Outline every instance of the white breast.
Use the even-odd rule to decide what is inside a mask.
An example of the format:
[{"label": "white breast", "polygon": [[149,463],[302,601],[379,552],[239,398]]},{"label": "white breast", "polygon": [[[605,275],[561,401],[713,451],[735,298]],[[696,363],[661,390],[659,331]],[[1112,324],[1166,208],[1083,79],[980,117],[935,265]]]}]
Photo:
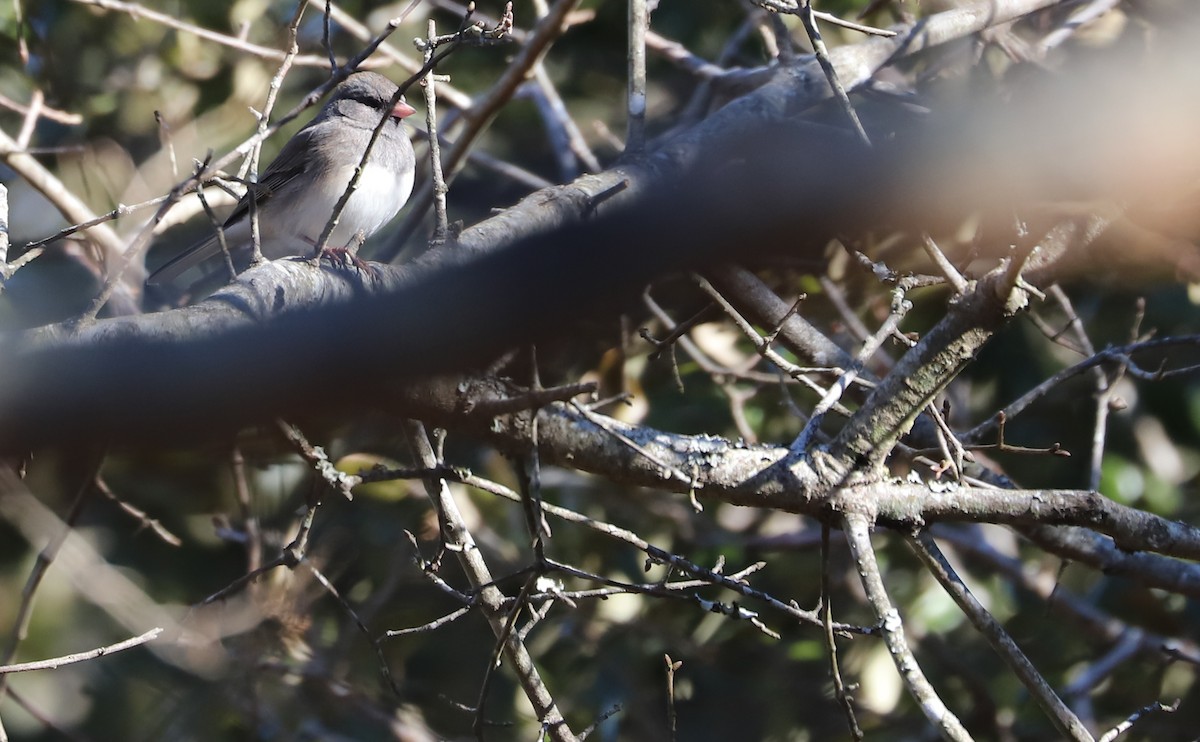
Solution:
[{"label": "white breast", "polygon": [[[332,176],[321,179],[320,184],[306,189],[293,206],[284,213],[276,209],[273,215],[287,219],[287,223],[264,225],[264,253],[268,259],[298,255],[311,255],[336,205],[342,196],[355,170],[355,164],[337,169]],[[385,168],[374,163],[373,158],[367,164],[327,243],[328,247],[343,247],[352,242],[359,231],[369,238],[394,217],[406,202],[413,188],[414,174],[410,171],[398,179]]]}]

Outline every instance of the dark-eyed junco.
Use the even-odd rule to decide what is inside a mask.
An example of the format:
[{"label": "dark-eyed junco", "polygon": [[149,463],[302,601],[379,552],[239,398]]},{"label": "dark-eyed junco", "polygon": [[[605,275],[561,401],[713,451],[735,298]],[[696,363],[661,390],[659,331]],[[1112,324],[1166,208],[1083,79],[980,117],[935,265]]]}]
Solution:
[{"label": "dark-eyed junco", "polygon": [[[255,184],[251,185],[223,226],[226,242],[238,262],[245,263],[252,249],[250,203],[254,199],[259,223],[261,250],[266,259],[313,255],[316,244],[364,153],[376,124],[387,114],[391,115],[371,151],[364,170],[326,245],[341,248],[359,237],[369,237],[395,216],[412,192],[415,166],[414,151],[401,119],[415,112],[402,98],[393,108],[389,104],[398,87],[392,81],[375,72],[355,72],[339,84],[319,114],[286,143]],[[167,283],[200,262],[221,252],[219,239],[215,233],[159,267],[149,278],[150,283]]]}]

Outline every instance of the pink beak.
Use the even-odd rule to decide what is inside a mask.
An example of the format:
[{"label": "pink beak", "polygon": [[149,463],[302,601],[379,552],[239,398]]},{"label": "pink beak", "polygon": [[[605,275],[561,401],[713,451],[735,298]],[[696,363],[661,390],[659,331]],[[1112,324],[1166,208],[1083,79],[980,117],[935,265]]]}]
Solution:
[{"label": "pink beak", "polygon": [[413,114],[416,112],[414,108],[401,99],[395,105],[392,110],[392,117],[400,119],[404,118]]}]

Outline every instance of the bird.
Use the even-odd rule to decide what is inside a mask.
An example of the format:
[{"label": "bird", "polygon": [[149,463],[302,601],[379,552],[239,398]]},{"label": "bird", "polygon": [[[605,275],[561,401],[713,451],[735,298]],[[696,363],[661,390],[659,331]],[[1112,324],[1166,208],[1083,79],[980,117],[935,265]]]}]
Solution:
[{"label": "bird", "polygon": [[[360,243],[392,220],[410,196],[414,185],[415,154],[402,120],[416,111],[401,96],[393,107],[391,102],[398,86],[380,73],[364,71],[353,73],[335,87],[329,100],[313,119],[288,140],[258,180],[249,187],[223,225],[226,242],[237,263],[247,264],[252,251],[250,210],[253,200],[259,225],[261,252],[266,259],[314,255],[316,244],[358,166],[374,129],[385,115],[389,117],[371,151],[360,178],[327,242],[332,249]],[[167,284],[200,262],[221,252],[219,236],[214,232],[156,269],[147,280],[151,284]]]}]

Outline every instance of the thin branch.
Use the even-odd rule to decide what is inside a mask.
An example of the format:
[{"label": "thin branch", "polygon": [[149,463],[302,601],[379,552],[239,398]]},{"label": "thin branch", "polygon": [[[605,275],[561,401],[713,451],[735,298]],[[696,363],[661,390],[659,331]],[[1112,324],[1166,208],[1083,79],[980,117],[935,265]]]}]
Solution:
[{"label": "thin branch", "polygon": [[155,639],[162,633],[163,628],[154,628],[138,636],[110,645],[83,652],[67,655],[50,659],[9,665],[0,665],[0,675],[38,670],[55,669],[65,665],[72,664],[93,659],[125,650],[146,643]]},{"label": "thin branch", "polygon": [[307,508],[293,540],[281,550],[276,558],[256,569],[249,571],[200,601],[200,605],[207,605],[226,598],[242,588],[252,584],[261,576],[279,567],[293,569],[302,562],[306,554],[312,527],[320,502],[318,501]]},{"label": "thin branch", "polygon": [[123,242],[114,232],[103,224],[106,219],[97,217],[85,203],[71,192],[62,182],[31,155],[23,152],[16,141],[0,130],[0,161],[2,161],[50,201],[69,223],[90,225],[87,229],[87,237],[99,246],[107,261],[115,262],[125,249]]},{"label": "thin branch", "polygon": [[12,274],[8,264],[8,252],[10,243],[9,228],[9,211],[8,188],[0,182],[0,289],[2,289],[2,282],[7,280]]},{"label": "thin branch", "polygon": [[[55,542],[64,533],[53,560],[59,574],[70,582],[77,595],[92,603],[129,631],[142,631],[146,625],[163,626],[167,634],[186,645],[202,641],[194,630],[178,620],[177,611],[157,602],[150,597],[121,570],[113,566],[82,536],[71,529],[36,497],[13,471],[0,466],[0,517],[17,530],[25,541],[33,545]],[[153,643],[149,646],[160,660],[193,672],[208,661],[223,661],[224,652],[216,647],[202,659],[158,648]],[[0,685],[5,681],[0,675]]]},{"label": "thin branch", "polygon": [[789,447],[793,454],[805,453],[810,449],[820,428],[820,424],[828,411],[835,408],[845,390],[856,381],[868,362],[885,342],[896,330],[899,323],[913,306],[905,297],[902,289],[898,288],[893,293],[892,311],[874,334],[863,345],[856,357],[853,365],[846,369],[824,395],[813,411],[805,427]]},{"label": "thin branch", "polygon": [[[501,659],[510,640],[520,642],[525,638],[516,629],[516,624],[522,612],[528,605],[529,597],[538,579],[536,574],[530,573],[514,603],[508,610],[507,618],[503,625],[502,631],[496,632],[496,642],[485,670],[476,703],[473,724],[473,729],[479,742],[484,742],[483,732],[486,725],[485,708],[495,670],[500,667]],[[547,725],[547,721],[542,720],[543,731]],[[558,726],[565,726],[564,722]]]},{"label": "thin branch", "polygon": [[16,140],[20,149],[26,150],[29,146],[39,119],[42,115],[44,99],[44,95],[40,89],[34,89],[29,107],[26,112]]},{"label": "thin branch", "polygon": [[[792,363],[771,348],[769,343],[754,328],[705,277],[695,276],[696,284],[716,302],[735,323],[743,334],[752,341],[757,351],[766,359],[777,366],[790,377],[823,397],[828,391],[806,377],[809,373],[826,373],[834,370],[827,368],[802,367]],[[848,414],[847,410],[838,404],[832,408],[843,414]]]},{"label": "thin branch", "polygon": [[812,6],[812,0],[799,0],[799,9],[797,14],[800,18],[814,50],[816,58],[840,107],[860,141],[867,146],[871,147],[871,142],[850,100],[845,88],[839,78],[835,67],[817,25]]},{"label": "thin branch", "polygon": [[313,468],[316,473],[333,489],[339,492],[348,500],[353,500],[353,488],[362,482],[358,476],[339,471],[322,447],[312,445],[297,427],[282,420],[276,420],[276,426],[297,451]]},{"label": "thin branch", "polygon": [[1200,565],[1142,551],[1132,551],[1121,548],[1111,538],[1077,526],[1054,526],[1028,525],[1020,528],[1020,533],[1042,549],[1067,560],[1084,564],[1110,577],[1120,577],[1135,581],[1144,587],[1161,589],[1194,598],[1200,597]]},{"label": "thin branch", "polygon": [[[7,663],[15,657],[20,645],[27,637],[32,618],[36,595],[51,566],[64,548],[91,495],[93,479],[99,472],[103,457],[94,455],[92,461],[80,462],[88,473],[80,478],[79,486],[68,511],[53,533],[37,534],[36,539],[28,539],[33,543],[40,541],[45,544],[41,549],[22,590],[20,602],[14,617],[11,636],[0,659],[0,663]],[[0,699],[7,690],[7,678],[0,676]],[[5,476],[12,474],[4,469]]]},{"label": "thin branch", "polygon": [[[834,25],[870,35],[885,37],[892,37],[896,35],[896,31],[869,26],[842,19],[829,13],[813,10],[812,15],[816,18]],[[801,16],[804,12],[802,6],[805,0],[753,0],[755,4],[771,12],[786,13]]]},{"label": "thin branch", "polygon": [[560,170],[564,181],[578,177],[581,169],[588,172],[600,172],[603,168],[585,139],[581,130],[572,117],[543,62],[539,62],[534,69],[531,84],[527,88],[533,96],[547,128],[560,163]]},{"label": "thin branch", "polygon": [[182,541],[179,537],[172,533],[158,520],[151,517],[145,512],[121,499],[115,494],[101,475],[97,474],[93,482],[98,492],[104,497],[113,503],[125,513],[138,521],[141,527],[149,530],[165,543],[177,547],[182,546]]},{"label": "thin branch", "polygon": [[[464,123],[464,127],[443,161],[443,167],[448,176],[448,182],[453,180],[467,154],[483,132],[524,81],[529,71],[543,59],[550,46],[565,30],[569,14],[578,6],[581,0],[558,0],[546,17],[542,18],[520,52],[493,86],[472,109],[472,115]],[[390,241],[375,257],[381,262],[391,262],[407,240],[418,228],[432,202],[432,185],[415,193],[408,203],[410,211],[406,221],[394,232]]]},{"label": "thin branch", "polygon": [[252,508],[250,488],[246,470],[246,463],[240,447],[234,446],[230,454],[230,465],[235,493],[241,519],[241,526],[244,536],[247,565],[247,572],[254,572],[262,566],[263,540],[259,521]]},{"label": "thin branch", "polygon": [[[449,548],[453,550],[473,587],[479,591],[481,607],[496,637],[505,637],[503,652],[529,700],[552,739],[562,742],[576,739],[549,692],[524,644],[506,628],[508,620],[503,608],[503,595],[497,587],[444,479],[429,477],[424,479],[427,494],[445,519],[443,534]],[[415,421],[406,421],[403,426],[414,457],[422,466],[432,469],[440,465],[423,425]]]},{"label": "thin branch", "polygon": [[1014,586],[1028,592],[1043,602],[1046,608],[1083,633],[1102,643],[1117,644],[1133,634],[1139,638],[1139,652],[1156,663],[1168,657],[1195,665],[1200,664],[1200,648],[1193,641],[1160,635],[1132,626],[1073,593],[1061,584],[1057,575],[1044,568],[1034,568],[1018,559],[998,552],[981,537],[977,526],[967,529],[940,526],[934,529],[937,538],[951,542],[959,552],[982,563],[987,569],[995,571]]},{"label": "thin branch", "polygon": [[1144,718],[1157,713],[1173,713],[1178,710],[1181,701],[1177,699],[1171,705],[1166,705],[1160,702],[1151,703],[1136,712],[1099,738],[1098,742],[1112,742],[1118,737]]},{"label": "thin branch", "polygon": [[982,347],[1023,305],[1026,296],[1023,291],[1001,292],[1000,287],[1007,285],[1005,275],[997,270],[974,282],[972,290],[949,305],[945,314],[913,347],[906,352],[838,434],[831,447],[831,453],[845,465],[879,467],[918,416],[962,371]]},{"label": "thin branch", "polygon": [[957,294],[965,294],[968,289],[968,284],[966,280],[940,249],[928,233],[922,233],[922,245],[927,255],[951,285]]},{"label": "thin branch", "polygon": [[[700,323],[710,317],[712,313],[712,305],[707,305],[690,317],[673,325],[664,339],[656,339],[650,333],[649,329],[644,327],[640,329],[639,336],[644,340],[652,345],[655,349],[650,355],[651,361],[660,356],[663,351],[668,349]],[[649,293],[649,287],[643,294],[644,299],[651,308],[657,307]]]},{"label": "thin branch", "polygon": [[673,661],[669,654],[665,654],[664,659],[666,664],[667,682],[667,709],[669,732],[669,739],[674,742],[676,738],[677,722],[677,714],[675,702],[675,673],[679,670],[682,665],[682,661]]},{"label": "thin branch", "polygon": [[[255,184],[259,179],[258,169],[262,144],[265,139],[268,123],[284,79],[290,70],[299,51],[298,30],[306,5],[305,0],[297,0],[296,8],[287,29],[287,47],[279,67],[269,83],[267,97],[262,111],[257,114],[258,122],[257,132],[259,137],[243,167],[242,175]],[[256,264],[262,261],[260,226],[258,206],[258,199],[252,196],[249,200],[249,220],[251,233],[252,263]]]},{"label": "thin branch", "polygon": [[1095,20],[1120,4],[1121,0],[1093,0],[1075,11],[1056,29],[1044,37],[1038,45],[1040,51],[1044,53],[1059,46],[1073,35],[1083,26]]},{"label": "thin branch", "polygon": [[660,468],[666,477],[673,477],[692,486],[694,485],[695,479],[677,468],[670,465],[617,429],[607,424],[605,419],[583,406],[573,401],[569,402],[575,410],[585,418],[610,435]]},{"label": "thin branch", "polygon": [[[805,610],[790,602],[785,602],[751,586],[736,575],[725,575],[697,564],[649,543],[631,531],[581,514],[569,509],[547,502],[542,504],[546,513],[572,523],[583,525],[608,537],[627,544],[643,552],[654,562],[661,563],[692,575],[708,584],[722,587],[748,598],[759,600],[802,623],[813,626],[824,625],[817,611]],[[458,481],[485,492],[517,503],[521,503],[521,495],[507,487],[462,470],[441,468],[432,473]],[[394,471],[380,470],[363,472],[364,481],[397,478],[424,478],[432,472],[424,471]],[[840,633],[872,633],[862,627],[834,622],[834,630]]]},{"label": "thin branch", "polygon": [[958,719],[946,706],[923,673],[905,638],[903,622],[888,596],[870,539],[870,526],[866,517],[857,513],[848,513],[843,516],[843,526],[851,552],[855,560],[859,577],[866,592],[868,601],[879,623],[887,649],[906,687],[928,720],[946,739],[958,742],[969,742],[971,737]]},{"label": "thin branch", "polygon": [[[760,326],[778,328],[773,336],[799,357],[815,365],[829,367],[835,373],[852,365],[853,357],[801,315],[790,311],[791,305],[777,294],[752,272],[739,265],[728,265],[707,276],[716,288],[746,315]],[[853,328],[863,328],[859,339],[864,339],[870,335],[857,317],[846,308],[848,325]],[[842,298],[840,292],[833,292],[829,297],[837,304]]]},{"label": "thin branch", "polygon": [[1092,736],[1083,724],[1061,699],[1012,638],[970,591],[950,564],[927,531],[923,531],[914,536],[907,537],[906,542],[985,639],[1022,682],[1038,704],[1045,712],[1054,726],[1063,737],[1084,742],[1092,742]]},{"label": "thin branch", "polygon": [[621,704],[615,704],[605,711],[596,718],[594,722],[584,729],[578,736],[581,741],[587,739],[602,723],[616,714],[621,712],[623,708]]},{"label": "thin branch", "polygon": [[1102,655],[1085,663],[1079,668],[1071,682],[1064,690],[1064,695],[1077,700],[1084,699],[1102,683],[1117,673],[1118,669],[1141,651],[1144,634],[1143,629],[1132,627],[1119,638],[1119,640]]},{"label": "thin branch", "polygon": [[992,417],[962,435],[962,440],[966,443],[978,442],[985,435],[998,427],[1001,413],[1010,420],[1063,382],[1095,367],[1110,364],[1120,364],[1126,367],[1130,374],[1142,379],[1155,381],[1200,373],[1200,366],[1190,366],[1152,371],[1144,370],[1133,361],[1134,356],[1141,353],[1179,348],[1200,348],[1200,335],[1179,335],[1148,340],[1107,348],[1088,358],[1058,372],[1006,406]]},{"label": "thin branch", "polygon": [[[713,359],[685,334],[677,338],[677,344],[697,365],[700,369],[714,378],[744,380],[760,384],[783,385],[802,385],[813,390],[812,381],[807,379],[797,380],[787,375],[782,368],[773,373],[758,372],[740,365],[736,368],[724,366]],[[643,293],[643,302],[655,317],[667,327],[678,327],[676,321],[647,293]],[[652,340],[645,335],[640,336],[653,344],[662,344],[666,340]],[[840,369],[831,368],[827,371],[835,372]],[[813,391],[824,391],[818,387]]]},{"label": "thin branch", "polygon": [[[361,42],[369,42],[373,36],[370,30],[351,14],[327,0],[308,0],[310,4],[320,5],[323,11],[327,7],[331,18],[342,29]],[[377,45],[378,52],[397,64],[408,73],[414,73],[421,69],[422,64],[403,53],[384,40]],[[439,91],[444,101],[457,109],[464,110],[471,108],[473,103],[471,97],[445,83]],[[410,10],[420,0],[415,0],[409,5]],[[460,11],[457,15],[464,14]]]},{"label": "thin branch", "polygon": [[474,608],[474,604],[469,604],[463,606],[448,614],[439,618],[416,627],[403,629],[389,630],[384,634],[384,638],[393,638],[418,633],[423,633],[433,631],[460,618],[468,613]]},{"label": "thin branch", "polygon": [[[448,223],[446,199],[448,188],[442,171],[440,143],[437,135],[436,88],[437,77],[431,70],[422,80],[427,113],[426,120],[429,149],[429,155],[435,215],[435,227],[429,242],[431,248],[439,247],[446,242],[448,231]],[[429,42],[424,53],[424,62],[427,66],[431,62],[435,49],[432,42],[436,37],[436,22],[430,18],[427,27],[427,38]]]},{"label": "thin branch", "polygon": [[646,38],[650,20],[650,11],[646,0],[628,0],[628,42],[627,57],[628,71],[627,94],[627,116],[626,153],[633,155],[641,154],[645,146],[645,120],[647,104],[646,55]]},{"label": "thin branch", "polygon": [[[123,2],[119,0],[72,0],[76,3],[98,7],[102,9],[126,14],[136,20],[144,18],[173,29],[265,59],[282,61],[286,56],[286,52],[248,42],[242,39],[213,31],[182,21],[171,15],[153,10],[137,3]],[[302,66],[315,67],[324,67],[328,64],[327,60],[319,55],[295,56],[294,63]]]},{"label": "thin branch", "polygon": [[736,601],[728,603],[706,599],[696,594],[678,595],[678,591],[686,588],[687,583],[672,583],[638,584],[625,582],[586,571],[548,558],[546,564],[548,568],[580,579],[587,580],[617,588],[622,592],[663,597],[670,597],[689,601],[697,605],[703,612],[723,615],[733,619],[747,621],[763,634],[777,641],[781,636],[763,623],[758,612],[749,610]]},{"label": "thin branch", "polygon": [[381,644],[372,634],[358,614],[348,602],[328,579],[309,559],[305,558],[301,563],[306,567],[319,583],[338,603],[365,637],[374,650],[376,654],[382,677],[397,698],[402,698],[404,694],[392,674]]},{"label": "thin branch", "polygon": [[852,702],[841,673],[832,618],[832,596],[830,574],[831,565],[830,550],[830,526],[826,523],[821,524],[821,613],[825,634],[824,638],[835,695],[845,717],[852,737],[856,740],[863,740],[864,734],[858,723]]},{"label": "thin branch", "polygon": [[[44,118],[69,126],[75,126],[83,123],[84,119],[82,115],[48,107],[42,104],[40,115]],[[0,107],[9,109],[23,115],[27,115],[31,109],[31,106],[20,103],[0,93]],[[14,0],[15,7],[20,8],[21,4],[20,0]]]}]

